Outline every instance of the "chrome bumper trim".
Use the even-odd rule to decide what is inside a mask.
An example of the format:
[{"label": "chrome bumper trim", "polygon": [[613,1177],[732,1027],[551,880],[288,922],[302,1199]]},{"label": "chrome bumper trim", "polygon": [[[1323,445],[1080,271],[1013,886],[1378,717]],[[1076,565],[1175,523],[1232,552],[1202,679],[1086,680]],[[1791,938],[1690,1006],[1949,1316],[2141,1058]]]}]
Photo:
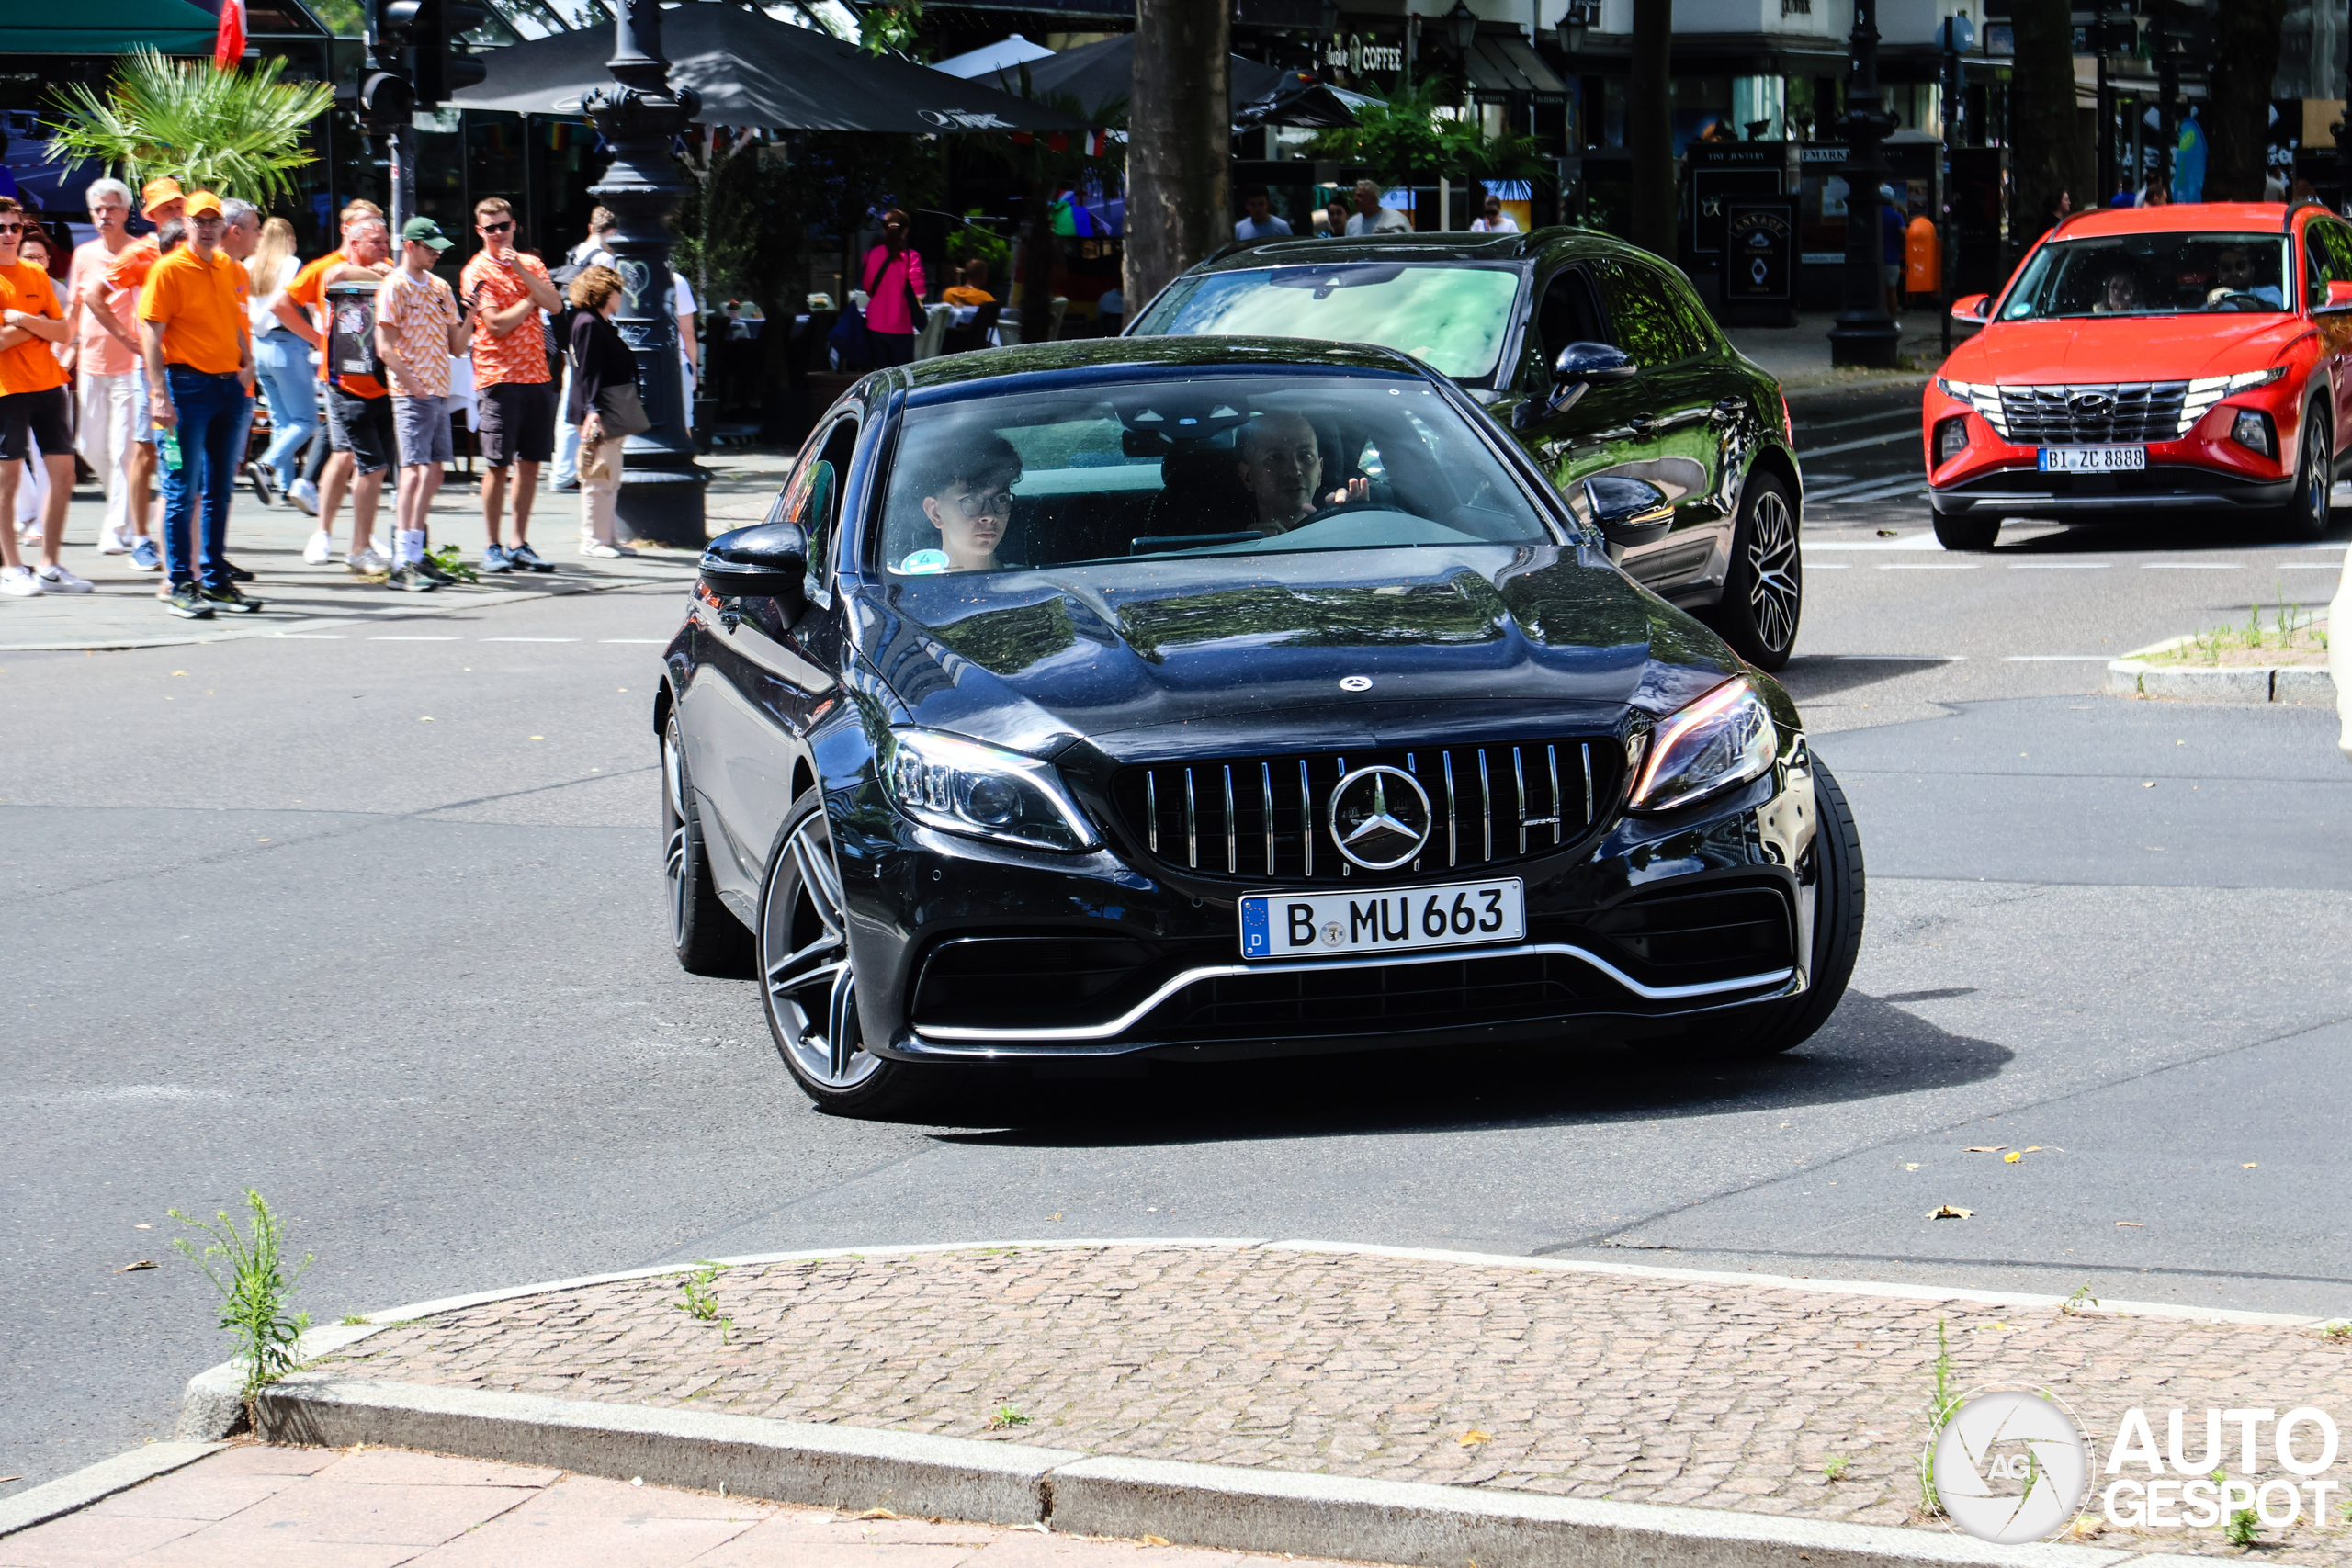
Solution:
[{"label": "chrome bumper trim", "polygon": [[1077,1042],[1107,1040],[1125,1032],[1177,992],[1199,981],[1262,973],[1333,971],[1387,967],[1464,958],[1555,955],[1578,959],[1645,1000],[1672,1000],[1712,996],[1781,984],[1796,976],[1794,966],[1744,977],[1674,987],[1647,987],[1587,950],[1564,943],[1534,943],[1503,947],[1426,950],[1411,954],[1362,958],[1205,965],[1181,971],[1125,1013],[1100,1023],[1053,1028],[1003,1029],[911,1024],[914,1035],[926,1040],[972,1042]]}]

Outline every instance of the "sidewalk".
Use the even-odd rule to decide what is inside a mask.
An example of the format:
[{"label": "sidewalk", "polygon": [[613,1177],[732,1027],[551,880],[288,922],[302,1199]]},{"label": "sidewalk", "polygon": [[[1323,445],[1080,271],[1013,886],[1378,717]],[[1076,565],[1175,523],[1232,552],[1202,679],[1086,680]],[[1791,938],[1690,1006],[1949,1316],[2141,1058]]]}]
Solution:
[{"label": "sidewalk", "polygon": [[[794,1432],[799,1458],[738,1472],[738,1492],[781,1475],[831,1475],[833,1495],[762,1495],[840,1505],[876,1496],[838,1478],[850,1459],[810,1469],[809,1445],[867,1446],[904,1470],[958,1453],[1031,1476],[1053,1522],[1170,1518],[1156,1530],[1174,1540],[1420,1561],[1341,1529],[1340,1504],[1386,1486],[1428,1516],[1432,1499],[1592,1533],[1612,1506],[1649,1532],[1736,1536],[1749,1556],[1712,1541],[1706,1562],[1782,1561],[1809,1540],[1827,1562],[1968,1561],[1974,1545],[1920,1511],[1919,1468],[1941,1334],[1955,1394],[1993,1383],[2048,1388],[2071,1405],[2103,1457],[2127,1409],[2185,1410],[2352,1406],[2352,1343],[2278,1315],[2073,1303],[1919,1286],[1771,1279],[1610,1264],[1355,1248],[1323,1242],[1032,1242],[741,1260],[716,1276],[710,1318],[688,1315],[680,1267],[392,1310],[319,1336],[310,1367],[265,1396],[266,1431],[473,1450],[662,1482],[720,1474],[724,1452]],[[1314,1492],[1329,1529],[1283,1537],[1186,1530],[1183,1513],[1116,1512],[1085,1488],[1156,1465],[1232,1487]],[[2219,1529],[2104,1530],[2095,1513],[2078,1534],[2085,1565],[2145,1554],[2227,1555]],[[2352,1564],[2352,1534],[2334,1521],[2262,1531],[2263,1558],[2278,1563]],[[240,1493],[204,1491],[224,1513]],[[2267,1451],[2252,1479],[2278,1478]]]},{"label": "sidewalk", "polygon": [[[580,502],[543,483],[534,508],[532,539],[556,572],[506,574],[424,594],[397,592],[346,570],[339,557],[351,539],[348,504],[336,520],[337,561],[322,568],[304,565],[300,554],[317,522],[288,503],[265,507],[241,482],[229,527],[229,555],[257,576],[245,589],[267,606],[261,614],[190,621],[171,616],[154,597],[159,574],[134,571],[126,557],[101,557],[95,550],[105,503],[94,485],[79,489],[68,512],[63,563],[96,585],[95,593],[0,600],[0,652],[168,646],[258,637],[318,635],[337,627],[382,620],[467,613],[538,596],[683,581],[695,569],[695,552],[640,545],[636,559],[601,560],[578,556]],[[707,532],[713,535],[763,520],[789,467],[790,456],[730,449],[701,459],[714,476],[707,495]],[[447,484],[435,498],[431,531],[435,545],[458,543],[474,564],[485,541],[478,491],[470,484]],[[388,539],[391,507],[388,494],[379,514],[378,542]],[[27,560],[37,559],[37,547],[26,547]]]},{"label": "sidewalk", "polygon": [[[1835,312],[1801,312],[1794,326],[1782,328],[1738,326],[1724,329],[1735,346],[1778,379],[1792,397],[1865,388],[1922,385],[1943,359],[1941,313],[1932,310],[1908,310],[1897,320],[1902,333],[1898,351],[1903,368],[1890,371],[1832,367],[1828,333],[1838,319]],[[1974,330],[1954,322],[1953,340],[1955,348]]]}]

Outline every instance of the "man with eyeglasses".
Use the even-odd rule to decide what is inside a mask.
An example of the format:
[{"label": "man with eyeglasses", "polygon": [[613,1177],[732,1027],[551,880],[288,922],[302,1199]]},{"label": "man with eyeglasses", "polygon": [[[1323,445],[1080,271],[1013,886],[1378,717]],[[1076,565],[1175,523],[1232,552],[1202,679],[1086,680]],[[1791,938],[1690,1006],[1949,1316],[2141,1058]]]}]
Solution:
[{"label": "man with eyeglasses", "polygon": [[[141,214],[155,229],[125,246],[108,265],[105,276],[107,287],[129,293],[135,321],[138,295],[162,254],[160,237],[164,226],[185,218],[186,195],[175,178],[162,176],[146,181],[141,189]],[[133,427],[134,442],[128,464],[134,529],[141,537],[134,541],[130,558],[134,570],[161,572],[164,565],[162,553],[146,531],[144,520],[151,508],[157,467],[154,427],[149,413],[153,398],[145,378],[143,349],[138,346],[134,328],[135,378],[138,410]]]},{"label": "man with eyeglasses", "polygon": [[164,470],[164,545],[170,581],[169,609],[184,618],[211,618],[216,607],[240,613],[258,611],[262,604],[239,592],[223,554],[227,517],[243,453],[237,449],[248,423],[255,372],[250,344],[246,275],[220,247],[228,223],[219,197],[200,190],[187,197],[187,243],[155,263],[141,297],[140,313],[153,420],[159,431],[176,431],[182,462]]},{"label": "man with eyeglasses", "polygon": [[85,199],[98,235],[75,248],[68,279],[67,321],[77,329],[69,366],[77,372],[77,449],[97,476],[108,504],[97,547],[101,555],[124,555],[134,550],[133,536],[145,541],[149,535],[149,491],[131,483],[130,462],[144,415],[137,391],[136,293],[108,285],[105,275],[112,261],[132,242],[127,229],[132,193],[122,181],[103,177],[87,186]]},{"label": "man with eyeglasses", "polygon": [[[20,249],[27,224],[23,209],[14,197],[0,197],[0,593],[23,598],[48,592],[89,592],[92,586],[60,565],[65,513],[74,480],[70,399],[64,389],[65,375],[51,346],[67,341],[71,331],[46,270],[21,260]],[[37,570],[22,563],[16,537],[17,493],[31,454],[28,440],[42,453],[49,482],[42,509],[42,565]]]},{"label": "man with eyeglasses", "polygon": [[[479,430],[486,471],[481,498],[488,543],[481,560],[487,572],[553,571],[528,544],[527,534],[541,465],[553,458],[556,440],[556,402],[542,313],[561,311],[563,302],[541,260],[515,249],[515,216],[505,198],[489,197],[476,203],[476,228],[482,246],[461,272],[459,290],[477,324],[471,345]],[[502,517],[508,494],[510,468],[514,470],[514,547],[502,545]]]}]

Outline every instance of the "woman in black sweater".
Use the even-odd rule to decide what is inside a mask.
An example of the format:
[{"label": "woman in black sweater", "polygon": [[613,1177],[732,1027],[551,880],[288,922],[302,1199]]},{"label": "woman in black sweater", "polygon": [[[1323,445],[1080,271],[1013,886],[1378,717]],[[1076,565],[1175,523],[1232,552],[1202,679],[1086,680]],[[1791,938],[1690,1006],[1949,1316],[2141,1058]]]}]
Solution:
[{"label": "woman in black sweater", "polygon": [[637,553],[617,542],[617,503],[626,437],[604,433],[598,400],[606,388],[636,386],[637,356],[611,322],[624,298],[624,285],[617,271],[596,265],[582,272],[569,286],[569,299],[572,306],[569,349],[572,369],[566,419],[581,430],[580,485],[582,511],[582,555],[614,559]]}]

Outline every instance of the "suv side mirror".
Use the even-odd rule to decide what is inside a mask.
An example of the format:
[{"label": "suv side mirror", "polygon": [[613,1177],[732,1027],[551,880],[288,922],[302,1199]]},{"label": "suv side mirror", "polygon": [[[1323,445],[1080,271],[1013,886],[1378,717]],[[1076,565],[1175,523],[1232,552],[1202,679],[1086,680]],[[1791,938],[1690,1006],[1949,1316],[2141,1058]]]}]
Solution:
[{"label": "suv side mirror", "polygon": [[1668,532],[1674,520],[1670,500],[1663,490],[1649,482],[1621,476],[1603,475],[1587,479],[1580,485],[1588,514],[1611,546],[1632,548],[1656,542]]},{"label": "suv side mirror", "polygon": [[2323,299],[2312,308],[2312,314],[2331,314],[2352,311],[2352,282],[2333,281],[2326,284]]},{"label": "suv side mirror", "polygon": [[786,626],[795,623],[807,609],[807,537],[797,524],[768,522],[726,533],[710,541],[699,562],[700,580],[715,593],[724,598],[769,598],[777,601]]},{"label": "suv side mirror", "polygon": [[1553,364],[1551,393],[1540,405],[1523,404],[1514,412],[1514,424],[1521,427],[1535,420],[1564,412],[1594,384],[1625,381],[1638,374],[1639,367],[1624,351],[1612,345],[1590,342],[1575,342],[1563,348]]},{"label": "suv side mirror", "polygon": [[1978,325],[1986,324],[1989,296],[1982,292],[1955,299],[1951,309],[1951,318],[1955,321]]}]

